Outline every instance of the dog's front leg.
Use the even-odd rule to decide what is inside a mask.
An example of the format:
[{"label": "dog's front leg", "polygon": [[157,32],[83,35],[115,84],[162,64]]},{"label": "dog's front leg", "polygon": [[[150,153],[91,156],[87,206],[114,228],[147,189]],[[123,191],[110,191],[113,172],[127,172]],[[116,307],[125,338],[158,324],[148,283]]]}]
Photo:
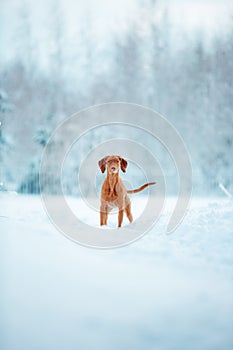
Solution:
[{"label": "dog's front leg", "polygon": [[118,219],[118,228],[120,228],[122,224],[123,220],[123,218],[124,210],[119,208]]},{"label": "dog's front leg", "polygon": [[103,203],[101,203],[100,210],[100,223],[101,227],[103,225],[107,225],[107,219],[108,215],[107,210],[107,205]]},{"label": "dog's front leg", "polygon": [[120,228],[122,224],[123,220],[124,210],[124,199],[121,199],[118,204],[119,211],[118,216],[118,228]]}]

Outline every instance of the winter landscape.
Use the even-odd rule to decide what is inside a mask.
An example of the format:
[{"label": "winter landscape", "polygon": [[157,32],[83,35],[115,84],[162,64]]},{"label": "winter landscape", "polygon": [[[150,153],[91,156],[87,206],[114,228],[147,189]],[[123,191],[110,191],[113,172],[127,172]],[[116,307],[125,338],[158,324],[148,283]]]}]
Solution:
[{"label": "winter landscape", "polygon": [[[205,198],[193,199],[189,210],[183,222],[173,234],[166,235],[165,230],[174,199],[169,199],[158,223],[144,237],[133,243],[122,248],[106,250],[99,250],[82,247],[60,234],[53,226],[44,211],[39,197],[8,195],[1,200],[1,213],[2,307],[1,317],[2,327],[1,342],[4,349],[124,349],[232,349],[233,301],[232,297],[233,283],[232,272],[233,256],[232,251],[233,201],[229,199]],[[133,210],[136,215],[144,198],[133,201]],[[86,207],[77,198],[72,204],[78,208]],[[96,218],[88,216],[90,225],[97,225]],[[87,220],[84,209],[81,213],[81,219]],[[114,225],[116,218],[115,214],[111,220],[110,225]],[[103,236],[109,233],[103,228]]]},{"label": "winter landscape", "polygon": [[[233,29],[231,0],[173,0],[120,0],[116,2],[104,0],[45,0],[1,0],[0,12],[0,263],[1,292],[0,303],[0,348],[4,350],[81,350],[85,349],[162,350],[230,350],[233,346],[233,124],[232,45]],[[117,213],[110,214],[107,228],[99,226],[99,204],[100,190],[106,174],[102,174],[98,166],[100,156],[116,152],[128,160],[128,171],[119,173],[127,189],[137,188],[147,181],[157,181],[154,187],[141,193],[130,195],[134,220],[131,225],[124,217],[123,228],[117,229]],[[59,215],[58,221],[72,227],[82,238],[79,242],[62,230],[44,203],[47,194]],[[187,202],[183,209],[185,215],[172,232],[166,233],[179,197]],[[86,239],[94,229],[104,245],[98,249]],[[59,205],[61,196],[75,221],[70,223],[66,212],[61,210]],[[79,111],[81,116],[75,123],[62,127],[71,116],[75,116]],[[127,243],[111,248],[111,238]],[[122,117],[123,122],[112,123]]]}]

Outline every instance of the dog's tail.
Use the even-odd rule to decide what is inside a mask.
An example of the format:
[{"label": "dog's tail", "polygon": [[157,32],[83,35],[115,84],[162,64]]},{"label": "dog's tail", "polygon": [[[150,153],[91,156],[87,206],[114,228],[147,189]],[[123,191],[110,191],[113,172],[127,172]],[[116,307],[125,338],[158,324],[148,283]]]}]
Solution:
[{"label": "dog's tail", "polygon": [[151,185],[153,185],[157,183],[155,182],[149,182],[151,183],[147,183],[141,186],[140,188],[132,190],[127,190],[128,195],[129,194],[132,194],[140,192],[146,188],[147,187]]}]

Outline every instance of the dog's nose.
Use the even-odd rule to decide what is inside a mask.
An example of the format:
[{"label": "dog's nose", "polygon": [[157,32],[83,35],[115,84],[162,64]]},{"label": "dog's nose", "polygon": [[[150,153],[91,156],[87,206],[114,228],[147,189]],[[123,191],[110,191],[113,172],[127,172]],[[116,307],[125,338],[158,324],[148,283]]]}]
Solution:
[{"label": "dog's nose", "polygon": [[113,166],[112,165],[111,170],[115,171],[117,169]]}]

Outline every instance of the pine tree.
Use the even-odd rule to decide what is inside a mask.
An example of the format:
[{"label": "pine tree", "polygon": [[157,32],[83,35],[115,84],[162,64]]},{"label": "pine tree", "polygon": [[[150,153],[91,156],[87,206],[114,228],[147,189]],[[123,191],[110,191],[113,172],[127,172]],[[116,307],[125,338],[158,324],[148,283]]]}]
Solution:
[{"label": "pine tree", "polygon": [[[26,174],[20,184],[18,191],[21,193],[37,194],[40,193],[39,175],[40,167],[40,154],[42,154],[38,152],[38,153],[35,157],[35,158],[30,161],[28,167]],[[33,139],[34,142],[39,145],[42,150],[43,151],[46,146],[47,143],[52,131],[52,122],[54,115],[50,114],[45,117],[45,121],[44,125],[39,128],[36,132]]]},{"label": "pine tree", "polygon": [[5,155],[7,151],[9,151],[12,146],[12,142],[9,136],[8,137],[4,131],[4,125],[5,123],[1,120],[5,120],[5,114],[9,112],[13,109],[13,105],[10,102],[7,94],[4,90],[0,90],[0,190],[6,190],[6,185],[7,177],[9,177],[9,175],[5,169],[7,168],[4,165]]}]

